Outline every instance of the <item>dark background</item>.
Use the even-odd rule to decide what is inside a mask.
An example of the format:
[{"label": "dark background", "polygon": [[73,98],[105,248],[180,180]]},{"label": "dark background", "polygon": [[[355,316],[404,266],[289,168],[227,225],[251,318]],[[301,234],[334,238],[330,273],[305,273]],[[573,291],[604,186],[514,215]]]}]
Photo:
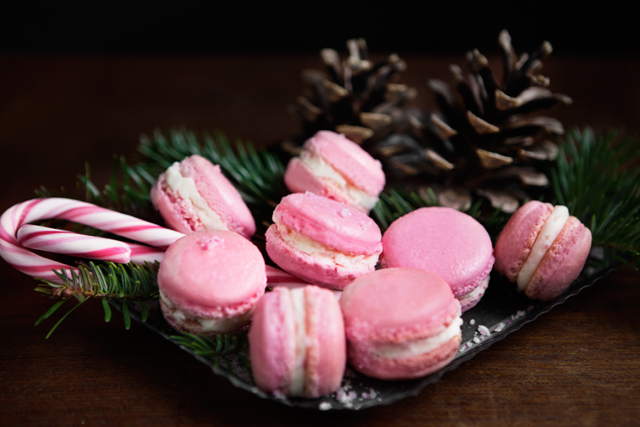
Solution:
[{"label": "dark background", "polygon": [[495,1],[406,3],[393,1],[382,3],[364,2],[360,5],[300,2],[281,7],[270,1],[268,6],[255,6],[248,2],[183,2],[167,5],[140,6],[90,3],[90,6],[64,7],[53,4],[20,3],[0,9],[0,52],[27,52],[172,53],[306,53],[329,47],[342,51],[346,38],[365,37],[372,51],[408,53],[460,53],[475,47],[488,54],[499,49],[496,40],[500,29],[507,28],[511,34],[517,52],[527,51],[538,46],[545,39],[552,43],[556,53],[576,55],[592,55],[639,56],[640,46],[637,25],[640,9],[639,1],[588,3],[583,1],[578,8],[567,2],[517,2]]}]

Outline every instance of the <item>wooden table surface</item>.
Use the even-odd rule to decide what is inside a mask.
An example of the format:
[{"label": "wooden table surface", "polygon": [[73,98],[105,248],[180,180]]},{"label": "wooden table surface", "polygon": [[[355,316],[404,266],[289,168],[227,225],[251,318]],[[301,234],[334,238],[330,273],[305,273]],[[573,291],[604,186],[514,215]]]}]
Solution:
[{"label": "wooden table surface", "polygon": [[[52,322],[34,326],[34,322],[51,304],[33,291],[36,282],[12,269],[5,261],[0,262],[0,320],[4,326],[0,342],[0,426],[34,425],[183,426],[210,425],[365,425],[369,426],[466,425],[516,426],[545,425],[640,425],[640,285],[640,273],[624,267],[448,374],[417,396],[386,406],[357,412],[323,413],[298,410],[258,398],[231,385],[180,349],[136,323],[126,332],[120,315],[105,324],[99,302],[87,303],[69,317],[48,341],[44,338]],[[74,188],[76,174],[82,173],[88,160],[97,181],[106,182],[113,154],[134,154],[140,134],[180,127],[195,130],[220,130],[229,135],[265,145],[298,131],[298,123],[285,111],[302,89],[300,72],[305,68],[320,66],[317,56],[131,56],[31,54],[0,54],[0,211],[32,197],[37,186]],[[565,57],[555,54],[544,63],[554,91],[571,95],[575,104],[555,113],[568,127],[590,124],[598,129],[624,126],[627,132],[637,135],[640,128],[640,59]],[[433,105],[425,83],[427,78],[447,78],[447,67],[452,61],[462,65],[462,56],[403,56],[409,67],[401,80],[419,90],[418,107]]]}]

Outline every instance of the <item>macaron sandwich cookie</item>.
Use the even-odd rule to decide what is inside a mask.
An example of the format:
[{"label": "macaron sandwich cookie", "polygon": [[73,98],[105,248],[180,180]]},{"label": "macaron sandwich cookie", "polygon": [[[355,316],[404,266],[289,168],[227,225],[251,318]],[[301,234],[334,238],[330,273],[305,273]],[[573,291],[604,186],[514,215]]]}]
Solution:
[{"label": "macaron sandwich cookie", "polygon": [[495,246],[496,270],[513,282],[517,282],[518,290],[523,291],[527,297],[547,301],[554,299],[565,291],[581,272],[590,251],[592,237],[590,231],[576,218],[570,215],[566,206],[555,206],[537,201],[530,201],[518,209],[506,224],[498,238]]},{"label": "macaron sandwich cookie", "polygon": [[186,234],[200,229],[217,230],[232,230],[248,238],[254,234],[256,229],[255,222],[251,213],[239,193],[222,173],[219,166],[198,155],[191,155],[180,162],[176,162],[161,174],[151,191],[151,199],[154,206],[160,213],[169,227]]},{"label": "macaron sandwich cookie", "polygon": [[272,217],[274,222],[266,231],[266,249],[271,260],[284,270],[312,284],[340,290],[357,277],[374,270],[382,249],[380,229],[370,217],[354,207],[308,192],[291,194],[283,198],[275,209]]},{"label": "macaron sandwich cookie", "polygon": [[390,268],[376,271],[358,278],[344,288],[340,303],[344,316],[348,361],[358,371],[369,376],[386,380],[396,380],[416,378],[435,372],[449,363],[455,356],[461,341],[461,331],[460,304],[454,297],[448,284],[435,274],[412,268]]},{"label": "macaron sandwich cookie", "polygon": [[485,228],[470,216],[454,209],[442,207],[431,207],[418,209],[401,217],[392,223],[383,236],[383,253],[380,258],[382,268],[399,267],[418,268],[438,275],[449,284],[454,295],[460,302],[463,312],[475,306],[484,294],[489,282],[489,274],[495,261],[491,239]]},{"label": "macaron sandwich cookie", "polygon": [[319,195],[351,205],[365,212],[369,212],[378,201],[378,196],[384,187],[385,183],[385,177],[381,164],[357,144],[349,140],[343,135],[328,131],[319,131],[304,143],[300,156],[292,159],[289,163],[284,177],[286,186],[293,192],[304,192],[309,191]]},{"label": "macaron sandwich cookie", "polygon": [[329,290],[311,285],[290,290],[280,286],[264,296],[257,305],[248,336],[251,365],[255,383],[261,390],[284,396],[315,398],[333,392],[339,387],[345,370],[346,362],[346,342],[342,314],[337,300]]},{"label": "macaron sandwich cookie", "polygon": [[160,265],[157,279],[158,283],[162,313],[169,324],[178,331],[209,335],[229,332],[243,328],[249,322],[256,304],[263,295],[266,287],[265,262],[258,248],[248,240],[234,232],[222,230],[201,230],[186,235],[169,246]]}]

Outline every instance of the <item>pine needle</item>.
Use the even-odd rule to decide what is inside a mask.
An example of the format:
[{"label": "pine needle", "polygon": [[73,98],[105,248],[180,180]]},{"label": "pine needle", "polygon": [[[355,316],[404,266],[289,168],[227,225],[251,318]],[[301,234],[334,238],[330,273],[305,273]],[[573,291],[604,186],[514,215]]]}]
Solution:
[{"label": "pine needle", "polygon": [[116,264],[108,262],[98,263],[91,262],[87,264],[78,265],[78,273],[73,270],[54,271],[61,280],[61,285],[43,279],[35,290],[53,298],[61,298],[37,320],[36,325],[48,318],[69,299],[74,298],[78,300],[79,304],[75,306],[60,319],[49,332],[48,337],[66,317],[82,303],[91,298],[101,298],[105,316],[105,322],[109,322],[113,314],[108,303],[108,299],[122,299],[122,310],[126,329],[130,329],[131,319],[127,299],[141,302],[143,314],[142,318],[144,322],[148,315],[148,308],[143,301],[158,298],[157,277],[159,263],[140,265],[131,263],[127,264]]},{"label": "pine needle", "polygon": [[571,131],[561,144],[555,167],[551,172],[552,185],[556,203],[566,205],[571,213],[590,227],[594,246],[601,246],[610,251],[614,258],[630,261],[635,264],[636,268],[640,266],[640,179],[640,167],[630,165],[632,161],[640,158],[640,140],[629,138],[620,141],[617,132],[611,132],[605,135],[596,135],[589,127],[581,131],[577,129]]}]

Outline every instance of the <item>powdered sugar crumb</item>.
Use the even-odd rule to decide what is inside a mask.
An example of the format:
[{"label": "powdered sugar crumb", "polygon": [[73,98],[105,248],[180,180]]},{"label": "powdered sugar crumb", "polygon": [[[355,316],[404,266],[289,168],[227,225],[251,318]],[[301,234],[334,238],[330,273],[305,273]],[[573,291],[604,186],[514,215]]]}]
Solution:
[{"label": "powdered sugar crumb", "polygon": [[343,218],[346,218],[352,215],[352,213],[349,209],[345,208],[341,209],[338,214]]},{"label": "powdered sugar crumb", "polygon": [[357,392],[353,391],[346,392],[344,388],[340,388],[336,391],[335,398],[336,400],[347,408],[351,407],[352,406],[352,402],[357,398]]},{"label": "powdered sugar crumb", "polygon": [[469,323],[471,325],[475,325],[475,319],[471,319]]},{"label": "powdered sugar crumb", "polygon": [[323,411],[330,410],[332,407],[331,403],[324,401],[319,404],[319,410]]},{"label": "powdered sugar crumb", "polygon": [[372,388],[370,388],[368,392],[362,392],[361,394],[361,398],[369,400],[370,399],[375,399],[378,395],[376,391]]}]

